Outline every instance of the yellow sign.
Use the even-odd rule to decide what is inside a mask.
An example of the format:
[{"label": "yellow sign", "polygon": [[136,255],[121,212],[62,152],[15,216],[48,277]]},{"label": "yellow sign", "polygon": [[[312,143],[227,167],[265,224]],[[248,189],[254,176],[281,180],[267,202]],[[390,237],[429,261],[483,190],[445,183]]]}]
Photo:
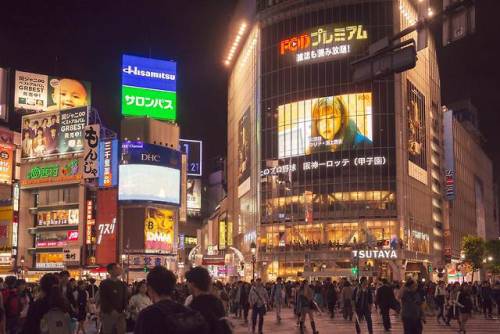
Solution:
[{"label": "yellow sign", "polygon": [[13,211],[12,206],[4,206],[0,208],[0,249],[10,249],[12,245],[11,244],[11,240],[12,228],[11,228],[13,220]]},{"label": "yellow sign", "polygon": [[175,212],[171,210],[154,208],[146,208],[146,216],[144,224],[145,240],[145,249],[149,251],[156,251],[173,252],[174,233],[175,221]]}]

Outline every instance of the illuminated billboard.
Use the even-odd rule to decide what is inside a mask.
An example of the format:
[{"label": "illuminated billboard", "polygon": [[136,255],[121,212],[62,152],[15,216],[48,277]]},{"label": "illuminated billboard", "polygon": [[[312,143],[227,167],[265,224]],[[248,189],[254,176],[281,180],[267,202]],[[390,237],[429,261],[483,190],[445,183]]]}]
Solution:
[{"label": "illuminated billboard", "polygon": [[200,211],[201,209],[201,179],[188,178],[187,181],[187,207],[188,211]]},{"label": "illuminated billboard", "polygon": [[39,247],[43,248],[62,247],[72,244],[74,244],[78,242],[79,235],[78,230],[65,230],[61,231],[50,231],[37,233],[35,237],[35,247],[39,248]]},{"label": "illuminated billboard", "polygon": [[122,60],[122,114],[126,116],[149,117],[162,120],[167,120],[176,121],[176,62],[128,55],[123,55]]},{"label": "illuminated billboard", "polygon": [[145,247],[146,252],[156,251],[172,253],[173,251],[175,220],[175,211],[156,208],[146,208],[146,215],[144,223]]},{"label": "illuminated billboard", "polygon": [[99,187],[107,188],[116,186],[118,181],[118,152],[119,154],[118,139],[113,139],[111,140],[103,140],[99,142]]},{"label": "illuminated billboard", "polygon": [[360,149],[371,147],[373,143],[372,116],[372,93],[359,93],[317,98],[282,105],[278,107],[278,158],[306,155],[318,152],[334,152],[349,149]]},{"label": "illuminated billboard", "polygon": [[119,169],[119,200],[124,201],[152,201],[175,205],[180,205],[181,154],[179,151],[173,150],[166,147],[148,144],[141,142],[123,142],[122,146],[121,163]]},{"label": "illuminated billboard", "polygon": [[40,74],[16,71],[15,76],[14,103],[14,110],[24,114],[28,113],[69,109],[80,107],[87,107],[91,105],[91,87],[89,82],[61,77],[56,77]]},{"label": "illuminated billboard", "polygon": [[197,140],[179,139],[180,147],[181,152],[187,155],[187,175],[192,176],[202,176],[202,141]]},{"label": "illuminated billboard", "polygon": [[13,165],[14,161],[13,159],[14,153],[14,149],[12,145],[0,143],[0,183],[5,184],[11,184],[12,182]]},{"label": "illuminated billboard", "polygon": [[87,121],[87,108],[83,107],[57,111],[51,111],[23,116],[21,133],[22,135],[22,150],[21,157],[24,159],[45,157],[73,153],[82,152],[84,145],[84,131]]},{"label": "illuminated billboard", "polygon": [[81,170],[78,159],[74,159],[72,160],[62,160],[53,162],[27,165],[21,166],[21,183],[22,187],[35,185],[56,183],[65,182],[73,182],[81,180]]},{"label": "illuminated billboard", "polygon": [[425,96],[407,79],[407,105],[406,103],[408,128],[407,129],[407,144],[409,164],[409,175],[427,185],[427,156],[426,152],[427,148],[426,139],[426,126],[425,103]]},{"label": "illuminated billboard", "polygon": [[59,210],[43,211],[37,211],[37,226],[43,227],[66,226],[78,226],[79,222],[79,209],[57,209]]},{"label": "illuminated billboard", "polygon": [[348,55],[364,41],[368,40],[368,33],[365,27],[360,24],[355,24],[351,25],[337,25],[317,27],[304,33],[289,37],[280,41],[278,48],[280,56],[285,57],[293,57],[298,65],[299,64],[323,61],[332,60],[344,57]]}]

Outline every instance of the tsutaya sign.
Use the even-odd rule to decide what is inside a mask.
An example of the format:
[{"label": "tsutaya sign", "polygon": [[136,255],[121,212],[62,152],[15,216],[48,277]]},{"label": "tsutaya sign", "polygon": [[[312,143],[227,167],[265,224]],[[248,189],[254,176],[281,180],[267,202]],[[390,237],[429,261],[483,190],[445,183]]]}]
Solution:
[{"label": "tsutaya sign", "polygon": [[398,257],[396,250],[353,250],[352,253],[354,258],[367,259],[397,259]]},{"label": "tsutaya sign", "polygon": [[281,56],[285,56],[288,54],[293,54],[297,63],[307,63],[317,61],[322,61],[340,57],[351,53],[356,44],[360,41],[368,39],[368,34],[362,25],[350,25],[348,26],[322,26],[305,33],[282,40],[279,46],[279,51]]}]

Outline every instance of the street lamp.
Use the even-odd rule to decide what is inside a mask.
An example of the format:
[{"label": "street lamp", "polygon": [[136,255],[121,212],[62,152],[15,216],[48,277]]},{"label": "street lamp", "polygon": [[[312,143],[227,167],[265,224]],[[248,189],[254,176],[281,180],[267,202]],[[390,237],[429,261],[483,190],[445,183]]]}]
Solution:
[{"label": "street lamp", "polygon": [[252,254],[252,280],[256,279],[255,278],[255,272],[256,254],[256,245],[254,241],[252,241],[250,245],[250,249]]}]

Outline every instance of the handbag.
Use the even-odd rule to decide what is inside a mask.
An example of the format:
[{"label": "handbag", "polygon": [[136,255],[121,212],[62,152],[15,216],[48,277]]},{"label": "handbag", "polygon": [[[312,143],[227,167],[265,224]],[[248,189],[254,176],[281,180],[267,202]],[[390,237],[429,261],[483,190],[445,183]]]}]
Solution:
[{"label": "handbag", "polygon": [[262,311],[263,315],[265,315],[267,311],[267,309],[266,304],[264,300],[260,295],[257,289],[255,288],[254,290],[258,298],[259,298],[263,305],[262,305],[261,309],[263,309]]}]

